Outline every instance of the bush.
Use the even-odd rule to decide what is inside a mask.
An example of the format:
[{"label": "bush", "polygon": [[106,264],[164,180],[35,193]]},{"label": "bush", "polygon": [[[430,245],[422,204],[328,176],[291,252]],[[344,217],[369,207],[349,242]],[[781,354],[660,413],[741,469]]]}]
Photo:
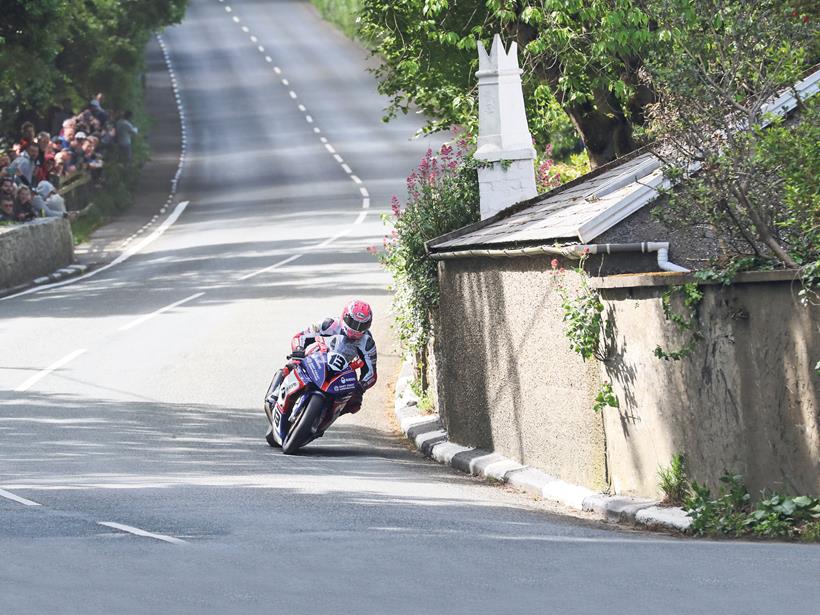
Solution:
[{"label": "bush", "polygon": [[471,157],[466,140],[462,139],[455,146],[443,145],[435,157],[432,150],[428,150],[418,167],[407,179],[408,196],[406,206],[402,209],[398,197],[392,197],[392,215],[382,216],[385,223],[393,227],[392,232],[385,237],[380,260],[393,277],[395,325],[403,351],[416,359],[419,379],[424,382],[427,342],[432,332],[431,317],[439,299],[439,292],[436,263],[427,255],[425,243],[429,240],[479,220],[479,201],[477,172],[478,164]]},{"label": "bush", "polygon": [[692,482],[692,494],[685,500],[684,507],[692,520],[691,530],[698,535],[727,535],[736,537],[750,535],[767,538],[798,538],[808,541],[820,541],[820,499],[806,495],[793,497],[775,493],[769,494],[763,493],[760,501],[753,507],[749,492],[743,483],[742,476],[726,473],[722,478],[718,498],[713,498],[708,487]]}]

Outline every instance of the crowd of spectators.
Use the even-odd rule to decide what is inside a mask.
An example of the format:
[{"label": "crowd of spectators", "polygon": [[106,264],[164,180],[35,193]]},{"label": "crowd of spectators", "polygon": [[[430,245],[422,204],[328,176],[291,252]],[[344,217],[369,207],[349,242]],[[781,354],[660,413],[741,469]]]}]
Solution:
[{"label": "crowd of spectators", "polygon": [[73,218],[77,213],[67,211],[64,198],[59,193],[60,188],[78,174],[89,173],[94,182],[99,182],[105,161],[116,158],[130,163],[132,137],[139,131],[131,122],[131,112],[127,111],[117,118],[103,108],[102,94],[98,94],[78,113],[74,113],[68,100],[60,107],[52,110],[49,127],[51,131],[37,132],[33,123],[25,122],[21,127],[19,136],[8,151],[0,151],[0,222],[24,222],[39,217],[60,217]]}]

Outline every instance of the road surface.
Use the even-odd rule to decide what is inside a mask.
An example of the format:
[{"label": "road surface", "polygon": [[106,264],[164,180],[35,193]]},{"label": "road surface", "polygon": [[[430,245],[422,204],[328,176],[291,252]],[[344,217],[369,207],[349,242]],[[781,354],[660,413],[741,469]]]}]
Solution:
[{"label": "road surface", "polygon": [[[554,512],[522,495],[463,476],[421,458],[395,437],[385,413],[398,360],[389,340],[387,278],[365,248],[379,243],[384,229],[378,217],[428,144],[408,139],[420,122],[413,116],[385,126],[379,120],[384,103],[376,94],[366,54],[322,21],[305,1],[192,0],[184,22],[162,34],[174,67],[184,113],[186,156],[178,193],[167,214],[179,215],[164,233],[126,261],[72,284],[0,302],[0,613],[446,613],[811,613],[820,602],[820,547],[791,544],[695,541],[629,531]],[[381,382],[357,417],[347,417],[302,455],[287,457],[265,445],[261,398],[294,330],[336,312],[351,295],[370,299],[378,313]]]}]

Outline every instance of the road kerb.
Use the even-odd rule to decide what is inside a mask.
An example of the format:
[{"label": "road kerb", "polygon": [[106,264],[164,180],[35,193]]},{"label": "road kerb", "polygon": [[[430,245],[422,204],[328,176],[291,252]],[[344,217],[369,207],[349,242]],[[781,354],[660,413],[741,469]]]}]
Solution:
[{"label": "road kerb", "polygon": [[604,519],[611,522],[641,525],[649,528],[687,532],[692,521],[680,507],[660,507],[657,501],[623,496],[612,496],[554,478],[539,470],[516,462],[496,452],[464,446],[451,442],[438,414],[424,414],[417,406],[418,399],[410,389],[413,368],[406,361],[402,366],[396,385],[394,404],[394,411],[402,432],[426,456],[440,463],[472,475],[505,483],[519,490],[574,509],[598,514]]}]

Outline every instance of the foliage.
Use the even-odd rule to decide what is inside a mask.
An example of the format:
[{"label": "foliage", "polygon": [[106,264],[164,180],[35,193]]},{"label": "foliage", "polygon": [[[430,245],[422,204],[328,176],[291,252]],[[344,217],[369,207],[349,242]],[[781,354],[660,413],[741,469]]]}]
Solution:
[{"label": "foliage", "polygon": [[543,155],[536,158],[534,163],[536,171],[536,188],[540,194],[547,192],[590,171],[589,160],[585,152],[570,155],[567,161],[556,163],[552,156],[553,149],[551,145],[548,145]]},{"label": "foliage", "polygon": [[[574,270],[580,280],[580,289],[572,296],[562,281],[558,283],[557,288],[561,301],[565,334],[572,350],[580,355],[584,361],[591,358],[604,362],[609,359],[610,349],[607,342],[612,336],[612,320],[604,321],[603,314],[604,306],[600,294],[589,286],[588,277],[584,269],[586,254]],[[619,401],[610,382],[604,382],[597,392],[593,404],[593,411],[597,413],[607,407],[620,408]],[[563,274],[564,270],[560,268],[558,259],[552,259],[551,266],[553,274]]]},{"label": "foliage", "polygon": [[507,41],[515,40],[520,48],[524,90],[530,124],[539,151],[552,141],[558,155],[572,149],[569,127],[573,124],[587,147],[594,167],[634,148],[631,125],[644,123],[643,109],[653,96],[637,77],[643,58],[656,48],[657,36],[641,0],[563,0],[458,2],[445,0],[362,0],[361,32],[384,61],[376,70],[381,92],[391,97],[387,118],[417,105],[431,120],[428,131],[459,125],[475,129],[477,108],[474,74],[477,68],[476,45],[479,40],[488,46],[494,34],[500,32]]},{"label": "foliage", "polygon": [[339,27],[348,37],[353,38],[356,36],[358,29],[358,15],[361,9],[361,0],[310,0],[316,6],[323,18]]},{"label": "foliage", "polygon": [[793,497],[781,495],[777,493],[765,494],[756,505],[752,504],[750,495],[742,480],[742,476],[726,473],[720,478],[721,485],[717,499],[713,498],[708,487],[692,482],[692,494],[685,499],[684,508],[691,518],[693,533],[700,535],[724,535],[735,536],[754,535],[767,538],[798,537],[808,541],[820,541],[820,499],[806,495]]},{"label": "foliage", "polygon": [[678,506],[682,505],[687,497],[691,494],[691,490],[688,477],[686,473],[684,458],[682,454],[674,454],[668,467],[659,467],[658,472],[659,486],[664,495],[662,503],[671,506]]},{"label": "foliage", "polygon": [[66,0],[9,0],[3,4],[3,19],[0,25],[0,100],[0,130],[15,134],[20,117],[45,117],[50,104],[65,98],[86,102],[97,92],[104,92],[111,107],[123,109],[129,107],[139,94],[138,75],[142,68],[144,46],[151,33],[157,29],[181,20],[188,0],[88,0],[81,2]]},{"label": "foliage", "polygon": [[[655,348],[654,355],[660,359],[677,361],[691,354],[703,336],[698,327],[699,322],[698,317],[699,306],[704,294],[696,283],[687,283],[682,285],[673,286],[662,294],[662,307],[666,320],[671,321],[679,331],[689,333],[688,341],[677,351],[665,351],[659,345]],[[689,314],[681,314],[672,309],[672,299],[677,295],[682,296],[684,306]]]},{"label": "foliage", "polygon": [[601,412],[606,407],[619,408],[619,401],[612,388],[612,384],[607,382],[601,385],[601,387],[596,395],[593,406],[593,411],[597,413]]},{"label": "foliage", "polygon": [[648,58],[644,66],[646,79],[659,99],[649,110],[654,152],[666,162],[666,173],[672,180],[685,179],[670,195],[669,204],[660,213],[666,222],[680,226],[707,226],[722,239],[724,261],[746,256],[795,268],[818,257],[818,187],[819,167],[817,102],[809,102],[801,112],[802,120],[765,127],[772,119],[766,103],[800,79],[809,64],[817,60],[817,22],[779,0],[762,0],[752,3],[741,0],[655,0],[648,4],[667,52]]},{"label": "foliage", "polygon": [[[455,146],[443,145],[436,156],[429,149],[418,167],[407,179],[408,199],[403,209],[397,197],[392,198],[392,216],[384,216],[383,220],[394,228],[384,240],[384,250],[380,255],[380,261],[393,276],[395,324],[403,351],[415,357],[422,378],[426,346],[432,331],[431,323],[432,311],[438,305],[439,293],[436,263],[427,255],[425,243],[429,240],[478,220],[479,210],[477,163],[473,160],[466,140],[460,139]],[[373,254],[377,251],[375,247],[370,249]]]},{"label": "foliage", "polygon": [[[571,349],[581,355],[583,361],[593,357],[601,361],[607,360],[609,354],[601,334],[604,330],[603,313],[604,305],[598,292],[589,287],[587,276],[583,268],[583,259],[575,270],[580,279],[580,290],[572,297],[563,284],[558,284],[558,291],[561,297],[566,336],[570,344]],[[553,259],[552,264],[553,272],[564,272],[558,269],[558,259]]]}]

